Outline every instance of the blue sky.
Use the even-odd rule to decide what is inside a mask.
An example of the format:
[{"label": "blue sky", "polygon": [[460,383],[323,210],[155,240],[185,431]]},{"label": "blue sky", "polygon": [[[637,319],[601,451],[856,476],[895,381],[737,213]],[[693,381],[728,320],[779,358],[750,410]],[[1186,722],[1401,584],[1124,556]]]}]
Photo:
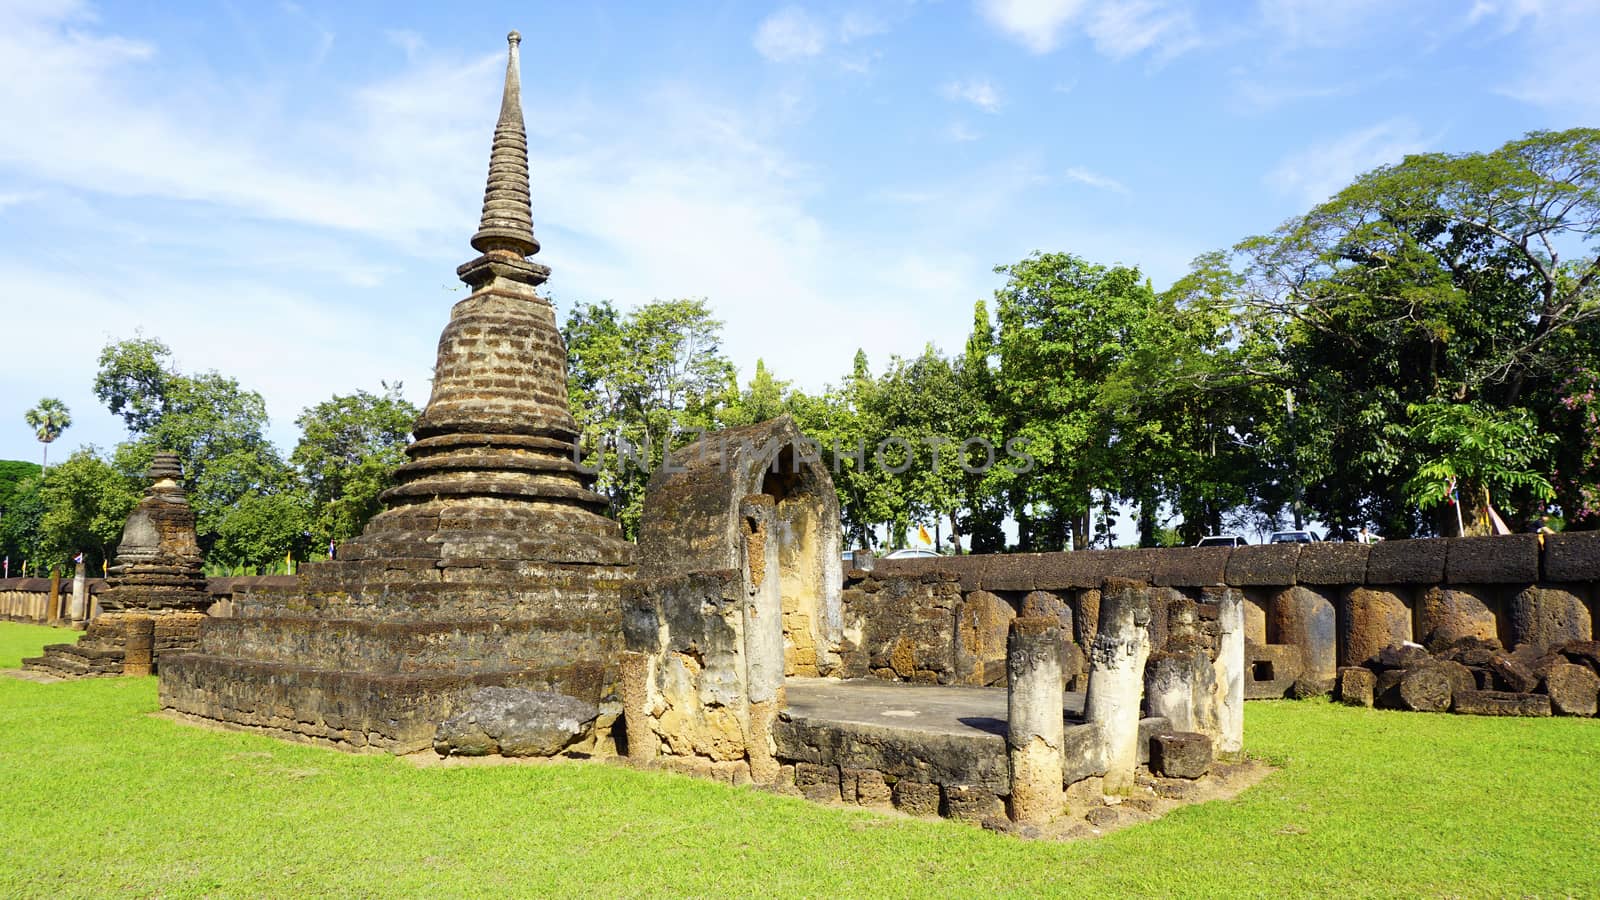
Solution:
[{"label": "blue sky", "polygon": [[560,315],[576,301],[705,296],[725,323],[726,349],[747,376],[759,356],[782,377],[814,390],[846,373],[858,346],[878,365],[931,343],[959,350],[975,302],[999,286],[992,269],[1039,248],[1141,266],[1160,288],[1181,274],[1191,257],[1270,229],[1364,171],[1412,152],[1490,149],[1529,130],[1600,124],[1600,0],[1473,2],[1086,0],[670,4],[126,3],[0,0],[0,458],[37,459],[38,447],[21,416],[41,395],[63,398],[77,419],[51,455],[123,436],[89,389],[100,346],[141,332],[168,342],[184,370],[217,368],[266,396],[278,444],[292,448],[298,411],[329,396],[398,380],[423,404],[438,334],[461,290],[453,275],[476,221],[509,29],[521,31],[536,227]]}]

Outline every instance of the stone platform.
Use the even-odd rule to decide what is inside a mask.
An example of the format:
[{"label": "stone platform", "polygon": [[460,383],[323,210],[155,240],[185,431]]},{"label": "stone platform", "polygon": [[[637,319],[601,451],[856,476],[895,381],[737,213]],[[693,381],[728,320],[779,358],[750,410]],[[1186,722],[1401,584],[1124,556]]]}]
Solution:
[{"label": "stone platform", "polygon": [[329,742],[343,747],[405,753],[430,746],[435,727],[481,686],[502,685],[557,691],[604,706],[615,697],[615,654],[621,643],[617,590],[629,571],[623,566],[587,566],[483,560],[476,566],[441,568],[432,562],[388,560],[382,564],[394,576],[387,582],[370,561],[308,565],[295,585],[267,585],[235,596],[235,617],[206,620],[197,652],[172,658],[162,667],[161,705],[179,712],[294,739]]},{"label": "stone platform", "polygon": [[[848,680],[790,677],[785,684],[787,703],[773,729],[778,759],[798,766],[875,773],[894,785],[902,781],[938,787],[943,793],[1009,795],[1011,790],[1006,744],[1007,689],[1003,688],[919,685],[870,679]],[[1084,693],[1068,692],[1064,706],[1067,785],[1097,773],[1078,759],[1088,744],[1093,727],[1083,723]],[[1148,717],[1140,720],[1140,763],[1147,762],[1150,737],[1169,728],[1166,718]]]}]

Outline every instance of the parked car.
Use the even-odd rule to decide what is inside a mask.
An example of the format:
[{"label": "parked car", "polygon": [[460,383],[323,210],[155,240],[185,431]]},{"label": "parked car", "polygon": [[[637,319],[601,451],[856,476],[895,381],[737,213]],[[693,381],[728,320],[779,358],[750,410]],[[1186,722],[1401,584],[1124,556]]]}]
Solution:
[{"label": "parked car", "polygon": [[1194,546],[1199,547],[1234,547],[1247,545],[1248,541],[1241,536],[1230,534],[1205,536]]},{"label": "parked car", "polygon": [[1321,541],[1314,533],[1304,530],[1290,530],[1274,532],[1269,537],[1269,543],[1313,543]]},{"label": "parked car", "polygon": [[931,549],[921,548],[903,548],[892,552],[883,557],[885,559],[905,559],[928,558],[936,558],[942,555]]}]

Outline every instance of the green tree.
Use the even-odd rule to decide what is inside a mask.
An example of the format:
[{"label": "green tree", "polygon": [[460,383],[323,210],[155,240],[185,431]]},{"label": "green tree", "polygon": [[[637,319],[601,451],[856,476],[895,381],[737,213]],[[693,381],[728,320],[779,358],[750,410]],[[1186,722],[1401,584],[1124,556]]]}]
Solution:
[{"label": "green tree", "polygon": [[1018,525],[1023,550],[1083,549],[1090,544],[1090,510],[1098,504],[1095,495],[1120,488],[1119,452],[1114,446],[1115,420],[1098,396],[1102,386],[1120,367],[1140,325],[1155,305],[1155,294],[1137,269],[1121,266],[1103,267],[1066,253],[1036,253],[1016,264],[996,268],[1008,281],[996,294],[998,327],[995,391],[999,420],[1009,437],[1023,439],[1038,465],[1010,485],[1009,505]]},{"label": "green tree", "polygon": [[770,420],[790,411],[789,399],[793,391],[790,382],[780,380],[774,377],[766,367],[763,360],[757,359],[755,372],[746,390],[738,396],[721,418],[728,425],[747,425]]},{"label": "green tree", "polygon": [[39,522],[39,562],[48,565],[64,563],[81,550],[91,573],[103,571],[103,564],[113,558],[127,517],[137,503],[144,487],[139,479],[128,476],[90,444],[79,449],[44,474],[39,494],[42,511]]},{"label": "green tree", "polygon": [[221,522],[208,562],[228,568],[247,567],[259,572],[272,572],[290,555],[304,560],[311,549],[308,533],[311,523],[303,496],[293,492],[279,492],[265,495],[252,491],[239,498],[235,508]]},{"label": "green tree", "polygon": [[[1542,432],[1551,431],[1573,363],[1594,360],[1600,351],[1600,255],[1593,242],[1600,233],[1600,130],[1575,129],[1563,132],[1536,132],[1488,153],[1418,155],[1364,175],[1334,197],[1273,233],[1241,243],[1248,304],[1279,345],[1287,384],[1301,401],[1296,419],[1297,460],[1306,478],[1308,504],[1335,529],[1376,521],[1388,533],[1412,534],[1449,525],[1421,516],[1407,483],[1436,450],[1425,446],[1407,411],[1413,406],[1465,404],[1514,418],[1525,409]],[[1508,488],[1502,501],[1523,526],[1545,503],[1532,482]],[[1582,450],[1569,442],[1554,455],[1574,461]],[[1583,441],[1578,429],[1562,431],[1562,442]]]},{"label": "green tree", "polygon": [[1523,409],[1497,410],[1466,403],[1431,403],[1410,406],[1413,438],[1423,450],[1423,460],[1405,486],[1412,501],[1426,510],[1448,500],[1471,508],[1472,516],[1463,516],[1456,530],[1464,525],[1466,534],[1492,534],[1490,519],[1494,490],[1524,490],[1543,500],[1553,499],[1555,491],[1549,481],[1534,467],[1553,440],[1553,436],[1541,435],[1532,416]]},{"label": "green tree", "polygon": [[45,506],[40,495],[43,471],[40,465],[28,462],[5,460],[0,462],[0,553],[10,560],[10,570],[13,575],[20,574],[26,561],[39,561],[43,543],[40,525]]},{"label": "green tree", "polygon": [[310,511],[309,529],[313,546],[319,548],[357,536],[370,518],[382,509],[378,496],[394,483],[393,471],[404,461],[412,427],[420,412],[401,395],[401,385],[384,383],[382,395],[361,391],[348,395],[337,395],[304,411],[296,421],[303,433],[289,460],[301,474]]},{"label": "green tree", "polygon": [[176,452],[182,461],[197,521],[197,532],[202,548],[209,551],[225,518],[252,492],[263,496],[292,489],[293,474],[265,435],[268,420],[262,395],[242,388],[236,380],[212,371],[192,375],[181,373],[171,365],[171,351],[159,340],[140,338],[109,344],[102,352],[94,390],[110,411],[124,419],[131,439],[116,450],[116,463],[125,473],[142,474],[154,453],[161,449]]},{"label": "green tree", "polygon": [[48,467],[48,447],[73,423],[68,409],[59,399],[46,397],[41,399],[36,406],[26,412],[24,417],[27,425],[35,430],[37,438],[43,445],[43,467]]},{"label": "green tree", "polygon": [[693,441],[702,431],[718,427],[721,415],[734,398],[735,370],[721,352],[721,322],[715,319],[703,299],[655,301],[622,315],[609,301],[575,306],[562,329],[569,356],[568,394],[577,424],[587,439],[585,462],[598,470],[595,489],[607,495],[626,535],[635,537],[649,474],[657,468],[667,451]]}]

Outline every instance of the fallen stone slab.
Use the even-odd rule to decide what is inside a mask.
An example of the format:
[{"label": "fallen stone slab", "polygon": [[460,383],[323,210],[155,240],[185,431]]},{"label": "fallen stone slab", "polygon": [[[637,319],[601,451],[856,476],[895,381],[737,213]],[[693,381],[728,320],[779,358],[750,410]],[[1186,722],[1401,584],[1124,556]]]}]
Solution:
[{"label": "fallen stone slab", "polygon": [[1586,666],[1596,673],[1600,675],[1600,641],[1588,640],[1590,641],[1571,641],[1556,648],[1556,652],[1563,656],[1570,662]]},{"label": "fallen stone slab", "polygon": [[1432,665],[1423,665],[1414,668],[1401,670],[1397,669],[1386,670],[1378,674],[1375,695],[1376,705],[1384,708],[1423,712],[1444,712],[1450,709],[1453,692],[1450,679],[1443,671]]},{"label": "fallen stone slab", "polygon": [[1546,717],[1552,714],[1550,697],[1538,694],[1495,691],[1467,691],[1454,696],[1453,707],[1455,712],[1469,715],[1502,716]]},{"label": "fallen stone slab", "polygon": [[460,755],[468,756],[497,755],[512,757],[553,756],[584,735],[598,715],[598,707],[592,703],[551,691],[493,686],[481,689],[472,695],[465,708],[440,724],[434,737],[434,748],[441,756]]},{"label": "fallen stone slab", "polygon": [[1551,666],[1545,678],[1545,692],[1549,697],[1552,710],[1556,715],[1583,716],[1594,716],[1600,707],[1600,677],[1586,667],[1569,663],[1558,663]]},{"label": "fallen stone slab", "polygon": [[1539,679],[1527,666],[1508,656],[1496,656],[1490,662],[1489,668],[1494,672],[1497,682],[1505,687],[1506,691],[1512,693],[1530,693],[1537,687]]}]

